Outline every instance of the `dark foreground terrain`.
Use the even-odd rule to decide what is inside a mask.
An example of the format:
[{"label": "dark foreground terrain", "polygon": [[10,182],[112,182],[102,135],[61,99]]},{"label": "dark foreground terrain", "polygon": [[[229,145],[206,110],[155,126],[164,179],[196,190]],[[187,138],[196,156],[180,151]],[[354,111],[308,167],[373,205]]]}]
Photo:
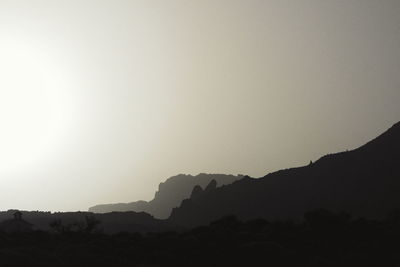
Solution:
[{"label": "dark foreground terrain", "polygon": [[11,234],[0,233],[0,266],[7,266],[319,266],[400,266],[400,213],[393,212],[384,220],[378,221],[355,218],[343,213],[333,213],[323,210],[306,213],[303,221],[295,223],[290,221],[271,222],[261,219],[243,222],[238,220],[233,216],[223,218],[208,225],[181,232],[141,233],[123,233],[108,235],[101,233],[101,224],[97,225],[98,229],[59,229],[53,225],[54,232],[37,231]]}]

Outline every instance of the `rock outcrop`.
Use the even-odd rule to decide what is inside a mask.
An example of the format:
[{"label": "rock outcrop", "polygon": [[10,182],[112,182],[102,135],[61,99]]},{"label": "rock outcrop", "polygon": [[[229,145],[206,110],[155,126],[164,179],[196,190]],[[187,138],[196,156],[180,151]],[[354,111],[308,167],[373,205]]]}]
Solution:
[{"label": "rock outcrop", "polygon": [[240,175],[210,174],[203,173],[196,176],[181,174],[170,178],[160,184],[153,200],[149,201],[139,201],[128,203],[109,204],[99,205],[89,208],[89,212],[100,213],[104,213],[116,211],[126,211],[145,212],[150,214],[157,218],[162,219],[168,218],[171,213],[172,209],[180,205],[183,200],[190,197],[193,189],[198,184],[200,188],[204,188],[208,185],[212,188],[229,184],[241,179],[244,176]]}]

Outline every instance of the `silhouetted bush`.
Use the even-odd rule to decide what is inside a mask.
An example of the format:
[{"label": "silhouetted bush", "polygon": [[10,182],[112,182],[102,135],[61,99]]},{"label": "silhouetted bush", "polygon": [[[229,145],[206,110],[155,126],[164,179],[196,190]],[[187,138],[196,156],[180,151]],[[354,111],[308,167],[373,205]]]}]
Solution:
[{"label": "silhouetted bush", "polygon": [[56,233],[60,234],[75,233],[85,233],[89,234],[94,232],[96,231],[100,231],[97,227],[101,222],[96,218],[92,215],[86,215],[85,217],[85,221],[76,221],[71,223],[65,224],[64,225],[61,219],[59,219],[53,220],[49,225],[53,232]]}]

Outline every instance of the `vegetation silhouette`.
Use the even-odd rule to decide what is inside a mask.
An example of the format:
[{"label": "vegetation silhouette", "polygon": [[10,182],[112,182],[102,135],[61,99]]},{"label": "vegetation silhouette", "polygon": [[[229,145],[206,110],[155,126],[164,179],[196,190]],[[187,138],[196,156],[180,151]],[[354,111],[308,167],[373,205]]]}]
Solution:
[{"label": "vegetation silhouette", "polygon": [[[31,211],[20,211],[28,224],[30,224],[32,229],[42,231],[48,231],[61,233],[65,232],[102,231],[107,234],[112,234],[120,232],[141,232],[139,233],[162,231],[176,231],[183,228],[170,223],[165,220],[160,220],[156,219],[150,215],[143,212],[138,213],[134,212],[116,212],[101,214],[96,214],[89,212],[57,212],[53,213],[49,212]],[[11,218],[15,212],[15,210],[10,210],[6,212],[0,212],[0,222],[4,221],[4,223],[0,223],[0,232],[3,228],[2,225],[8,225],[15,220]]]},{"label": "vegetation silhouette", "polygon": [[88,234],[92,233],[96,231],[100,232],[102,230],[98,229],[98,226],[101,222],[93,215],[86,215],[84,221],[75,222],[64,225],[61,219],[56,219],[49,224],[49,225],[53,232],[60,234],[72,233],[73,232],[84,233],[88,233]]},{"label": "vegetation silhouette", "polygon": [[302,222],[286,221],[268,221],[264,219],[241,221],[235,216],[226,216],[208,225],[182,231],[151,232],[142,234],[122,232],[117,234],[109,235],[96,231],[68,231],[50,232],[38,231],[15,233],[0,233],[0,266],[200,266],[350,266],[400,266],[400,225],[399,220],[391,220],[391,216],[379,221],[352,217],[344,213],[336,213],[325,210],[317,210],[306,213]]},{"label": "vegetation silhouette", "polygon": [[33,225],[23,219],[22,218],[22,213],[19,211],[12,211],[13,213],[14,218],[6,220],[0,223],[0,230],[4,232],[10,233],[21,232],[29,232],[33,230]]}]

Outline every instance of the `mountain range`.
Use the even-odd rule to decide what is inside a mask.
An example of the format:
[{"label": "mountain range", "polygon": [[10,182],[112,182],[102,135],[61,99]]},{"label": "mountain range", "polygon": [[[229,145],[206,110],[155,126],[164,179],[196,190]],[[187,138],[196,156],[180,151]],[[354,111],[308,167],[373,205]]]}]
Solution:
[{"label": "mountain range", "polygon": [[90,213],[63,213],[35,216],[29,213],[25,215],[28,220],[43,225],[44,230],[50,219],[61,218],[68,222],[69,218],[81,218],[91,213],[101,221],[106,232],[133,231],[176,229],[189,228],[206,224],[225,216],[234,215],[239,219],[246,220],[261,218],[271,221],[278,220],[301,220],[306,212],[321,209],[325,209],[335,212],[345,212],[354,216],[375,219],[381,219],[391,212],[400,210],[400,121],[375,139],[356,149],[324,156],[315,162],[305,166],[277,171],[260,178],[239,175],[235,176],[218,174],[178,175],[170,178],[160,184],[153,200],[128,203],[98,205],[89,209]]},{"label": "mountain range", "polygon": [[154,198],[150,201],[139,201],[127,203],[107,204],[97,205],[89,208],[89,212],[100,213],[132,211],[139,212],[146,212],[159,219],[167,219],[171,213],[172,209],[179,206],[183,200],[190,197],[192,190],[195,186],[199,186],[204,189],[213,179],[216,183],[216,187],[230,184],[237,180],[243,178],[243,175],[209,174],[202,173],[195,176],[181,174],[169,178],[164,182],[160,184],[158,190],[155,194]]},{"label": "mountain range", "polygon": [[133,211],[100,213],[84,212],[48,212],[11,210],[0,213],[0,244],[1,266],[256,266],[261,265],[282,266],[400,266],[399,248],[400,234],[400,122],[383,134],[359,148],[349,151],[327,155],[306,166],[278,171],[257,179],[249,177],[199,174],[199,176],[178,175],[161,184],[153,200],[147,203],[148,207],[152,205],[159,215],[168,219],[158,219],[147,213]]},{"label": "mountain range", "polygon": [[301,167],[282,170],[269,174],[261,178],[255,179],[248,176],[229,185],[211,190],[195,193],[191,198],[185,199],[179,207],[173,209],[169,222],[189,227],[205,224],[227,215],[234,215],[243,220],[262,218],[269,220],[301,219],[305,212],[318,209],[326,209],[337,212],[346,212],[352,215],[369,218],[381,218],[400,207],[400,121],[377,138],[358,148],[353,150],[324,156],[314,163]]}]

